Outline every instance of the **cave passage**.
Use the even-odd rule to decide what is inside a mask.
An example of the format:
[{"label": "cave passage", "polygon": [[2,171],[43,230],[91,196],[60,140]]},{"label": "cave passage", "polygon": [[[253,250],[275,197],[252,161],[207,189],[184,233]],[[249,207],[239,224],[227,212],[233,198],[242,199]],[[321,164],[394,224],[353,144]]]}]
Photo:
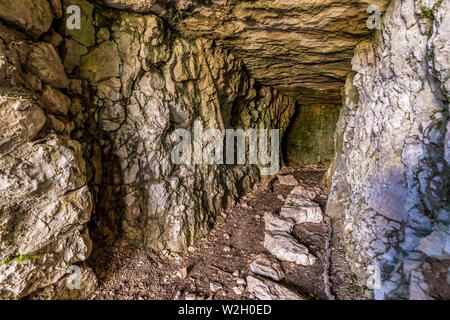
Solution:
[{"label": "cave passage", "polygon": [[[168,299],[204,300],[211,299],[225,300],[272,299],[361,299],[370,297],[369,292],[357,284],[340,250],[330,251],[329,247],[339,248],[338,238],[332,240],[330,226],[321,216],[310,217],[311,221],[294,224],[294,220],[283,220],[279,218],[282,211],[292,210],[287,215],[292,217],[296,209],[293,201],[302,199],[302,205],[306,200],[302,198],[292,198],[292,192],[294,188],[301,190],[313,198],[317,206],[316,210],[325,209],[327,197],[323,181],[325,170],[315,165],[304,167],[284,167],[279,174],[281,178],[273,177],[255,185],[252,192],[242,197],[235,205],[225,209],[217,219],[210,233],[195,245],[188,247],[186,252],[177,253],[167,251],[157,252],[153,250],[128,246],[95,246],[91,258],[87,261],[99,278],[99,288],[92,294],[91,299]],[[265,245],[265,233],[269,231],[281,234],[286,233],[286,240],[280,249],[275,242],[273,247]],[[316,258],[312,265],[301,260],[306,252]],[[285,253],[285,256],[275,256],[265,248]]]},{"label": "cave passage", "polygon": [[[303,1],[277,0],[0,0],[0,299],[308,299],[450,299],[450,34],[450,1],[394,0]],[[227,147],[227,131],[237,134],[235,146]]]}]

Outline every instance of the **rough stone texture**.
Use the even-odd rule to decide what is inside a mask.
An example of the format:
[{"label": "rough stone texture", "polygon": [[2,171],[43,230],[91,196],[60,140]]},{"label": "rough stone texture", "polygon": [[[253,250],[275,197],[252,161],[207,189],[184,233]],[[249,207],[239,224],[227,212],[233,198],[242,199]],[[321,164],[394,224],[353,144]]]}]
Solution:
[{"label": "rough stone texture", "polygon": [[68,86],[69,82],[60,58],[54,47],[50,44],[42,42],[30,46],[30,53],[27,58],[26,70],[38,77],[41,81],[50,85],[56,88],[65,88]]},{"label": "rough stone texture", "polygon": [[317,196],[317,195],[314,191],[308,190],[304,187],[300,185],[293,188],[290,194],[294,196],[298,196],[302,198],[310,200],[314,200]]},{"label": "rough stone texture", "polygon": [[171,152],[176,144],[169,137],[174,129],[181,128],[193,132],[195,120],[202,120],[203,129],[216,128],[223,133],[226,128],[280,128],[282,136],[294,111],[294,99],[279,95],[274,89],[256,86],[253,79],[248,77],[241,62],[230,54],[215,47],[212,42],[204,40],[188,41],[170,32],[156,16],[103,11],[97,27],[110,30],[110,41],[103,40],[81,59],[81,74],[94,86],[95,102],[98,108],[99,125],[110,146],[104,146],[106,163],[103,167],[114,168],[99,185],[99,207],[96,214],[102,234],[107,238],[122,235],[125,241],[158,249],[182,250],[192,244],[208,231],[209,225],[220,212],[224,205],[229,204],[259,179],[258,166],[176,165],[171,161]]},{"label": "rough stone texture", "polygon": [[166,13],[167,1],[161,0],[148,0],[144,1],[140,0],[102,0],[104,4],[113,8],[120,9],[128,9],[136,12],[143,13],[147,13],[162,14]]},{"label": "rough stone texture", "polygon": [[[93,19],[94,6],[93,1],[89,0],[62,0],[63,9],[65,14],[63,19],[59,20],[63,25],[63,30],[66,37],[70,38],[85,47],[90,47],[94,45],[96,40],[95,33],[95,27]],[[81,18],[80,25],[81,29],[69,29],[64,27],[64,23],[66,22],[69,17],[67,13],[67,8],[72,5],[78,5],[81,10]]]},{"label": "rough stone texture", "polygon": [[[0,260],[26,254],[39,255],[40,259],[25,259],[21,265],[14,261],[0,267],[0,298],[20,298],[51,284],[54,298],[82,298],[83,292],[66,292],[63,285],[68,266],[88,258],[91,246],[86,225],[95,201],[96,211],[92,223],[97,235],[158,249],[182,250],[203,236],[221,210],[258,181],[260,166],[174,165],[169,158],[174,144],[169,134],[178,127],[193,132],[195,120],[203,120],[204,129],[250,128],[280,128],[282,137],[294,112],[294,100],[279,93],[296,96],[299,105],[338,103],[346,76],[345,97],[335,136],[336,156],[330,167],[329,182],[334,176],[327,213],[344,225],[340,233],[346,247],[347,258],[362,284],[375,273],[375,298],[441,298],[442,277],[436,280],[434,270],[449,270],[449,175],[450,155],[449,92],[449,2],[445,0],[393,0],[381,31],[377,32],[373,43],[363,42],[356,48],[352,73],[348,76],[353,47],[372,32],[366,27],[368,1],[339,1],[245,0],[215,1],[175,0],[171,1],[103,0],[104,5],[164,16],[171,29],[157,16],[132,14],[97,6],[100,1],[74,0],[2,0],[0,4],[0,183]],[[266,234],[266,247],[281,259],[311,265],[315,258],[287,233]],[[253,279],[256,297],[293,296],[271,283]],[[82,30],[65,30],[66,8],[75,3],[82,9]],[[286,200],[316,210],[310,202],[316,196],[299,189]],[[96,284],[91,272],[84,269],[88,292]],[[295,218],[298,223],[310,219],[308,214]],[[383,9],[385,1],[371,1]]]},{"label": "rough stone texture", "polygon": [[88,54],[82,57],[80,75],[84,78],[88,79],[92,84],[115,77],[119,77],[120,73],[120,63],[119,52],[116,45],[112,42],[108,41],[102,43]]},{"label": "rough stone texture", "polygon": [[339,105],[322,105],[315,104],[311,105],[300,106],[298,113],[294,118],[287,133],[287,138],[284,146],[285,150],[285,158],[288,163],[302,165],[328,165],[333,158],[334,154],[334,134],[336,129],[336,125],[339,115]]},{"label": "rough stone texture", "polygon": [[269,257],[263,254],[259,254],[256,258],[250,265],[250,269],[254,274],[259,275],[263,277],[267,277],[275,281],[279,281],[283,280],[285,276],[281,266],[277,263],[272,262]]},{"label": "rough stone texture", "polygon": [[306,223],[306,222],[315,223],[319,223],[323,222],[323,215],[321,210],[318,204],[306,203],[300,205],[287,205],[283,207],[280,213],[280,216],[287,219],[291,219],[295,221],[295,224]]},{"label": "rough stone texture", "polygon": [[14,149],[22,144],[27,142],[34,138],[44,125],[46,121],[44,112],[40,107],[32,103],[30,103],[22,108],[19,108],[23,102],[17,99],[8,98],[7,96],[2,96],[0,103],[0,153],[3,154],[10,150]]},{"label": "rough stone texture", "polygon": [[254,295],[257,299],[262,300],[305,300],[299,296],[299,295],[284,287],[276,283],[269,280],[257,278],[249,275],[246,279],[247,283],[247,290]]},{"label": "rough stone texture", "polygon": [[280,216],[286,219],[292,219],[296,224],[305,223],[323,223],[323,213],[318,203],[313,202],[308,198],[299,195],[295,192],[293,192],[286,198],[286,205],[281,208]]},{"label": "rough stone texture", "polygon": [[[95,291],[98,285],[98,280],[91,268],[85,267],[80,267],[79,275],[74,273],[65,276],[53,284],[30,295],[28,298],[32,300],[81,300],[88,299],[91,294]],[[80,286],[78,290],[76,285],[78,285],[77,280]]]},{"label": "rough stone texture", "polygon": [[37,38],[42,34],[49,30],[53,19],[53,15],[48,1],[44,0],[2,0],[0,4],[0,19],[13,26],[25,32],[32,37]]},{"label": "rough stone texture", "polygon": [[278,175],[278,179],[281,185],[296,186],[298,185],[298,181],[291,175]]},{"label": "rough stone texture", "polygon": [[54,136],[50,136],[36,143],[28,142],[15,149],[3,154],[0,159],[1,173],[0,177],[2,193],[0,229],[1,259],[18,256],[22,251],[26,254],[36,254],[40,256],[40,260],[26,261],[20,265],[13,261],[0,268],[0,297],[5,298],[16,298],[26,295],[36,289],[50,284],[66,273],[66,268],[76,261],[84,260],[90,255],[91,245],[85,224],[89,221],[92,208],[92,198],[85,184],[85,164],[80,155],[80,147],[76,142]]},{"label": "rough stone texture", "polygon": [[313,255],[309,253],[308,249],[304,246],[300,244],[292,237],[286,233],[268,233],[266,232],[264,240],[264,247],[273,255],[282,261],[293,262],[299,265],[306,266],[310,266],[314,264],[316,259]]},{"label": "rough stone texture", "polygon": [[46,85],[42,92],[42,97],[43,107],[51,113],[59,114],[63,115],[67,115],[70,107],[70,99],[58,90]]},{"label": "rough stone texture", "polygon": [[251,75],[262,84],[275,87],[283,93],[297,96],[300,104],[317,103],[340,103],[341,99],[340,91],[346,75],[351,69],[350,61],[356,44],[371,33],[366,24],[369,17],[367,10],[370,5],[378,5],[382,13],[388,1],[357,1],[309,0],[305,1],[287,0],[268,0],[190,1],[175,1],[176,12],[169,19],[171,25],[185,36],[190,38],[203,37],[216,40],[218,44],[231,49],[235,55],[242,58]]},{"label": "rough stone texture", "polygon": [[[46,286],[53,284],[66,274],[67,268],[74,263],[87,259],[90,253],[92,245],[86,226],[93,208],[93,198],[87,186],[87,170],[80,142],[70,139],[66,123],[69,119],[61,118],[60,124],[64,129],[58,134],[51,116],[45,113],[50,109],[61,114],[67,114],[70,103],[70,99],[47,84],[41,97],[42,82],[50,84],[55,87],[66,87],[69,83],[56,50],[49,43],[35,42],[24,34],[3,25],[0,20],[0,188],[1,192],[0,209],[0,260],[5,262],[0,268],[0,299],[18,299]],[[33,11],[42,1],[36,1],[22,8],[21,16],[28,17],[27,23],[38,23],[32,18],[41,19],[41,10]],[[31,26],[19,20],[13,25],[34,38],[48,27]],[[18,1],[13,3],[19,7],[28,1]],[[20,264],[20,254],[25,255]],[[5,259],[13,259],[6,263]],[[15,11],[8,11],[11,15]]]},{"label": "rough stone texture", "polygon": [[264,215],[265,229],[270,232],[282,232],[291,233],[293,230],[294,224],[293,220],[289,219],[284,219],[269,212],[265,212]]},{"label": "rough stone texture", "polygon": [[450,235],[449,196],[449,164],[448,157],[449,135],[449,95],[448,86],[450,35],[449,29],[450,1],[429,1],[397,0],[392,2],[385,16],[383,30],[378,32],[373,43],[364,42],[357,47],[353,61],[353,70],[357,73],[347,78],[345,103],[341,113],[336,136],[337,157],[332,167],[334,171],[332,190],[329,200],[327,214],[343,221],[342,237],[346,246],[347,258],[362,283],[375,283],[375,298],[429,298],[433,284],[424,277],[422,268],[426,259],[431,257],[449,264],[448,240]]}]

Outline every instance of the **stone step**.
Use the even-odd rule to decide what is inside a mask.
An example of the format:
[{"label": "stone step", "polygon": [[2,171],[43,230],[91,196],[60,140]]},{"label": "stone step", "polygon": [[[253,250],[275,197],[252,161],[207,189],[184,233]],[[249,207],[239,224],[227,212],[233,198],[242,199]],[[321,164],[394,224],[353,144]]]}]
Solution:
[{"label": "stone step", "polygon": [[259,254],[256,258],[250,265],[250,269],[254,274],[269,278],[275,281],[280,281],[284,279],[285,275],[279,263],[272,262],[269,257],[264,254]]},{"label": "stone step", "polygon": [[247,280],[247,290],[252,294],[259,300],[305,300],[297,294],[287,288],[269,280],[257,278],[252,276],[248,276],[246,280]]},{"label": "stone step", "polygon": [[272,233],[266,232],[264,242],[264,247],[273,255],[277,258],[282,261],[293,262],[299,265],[306,266],[310,266],[314,265],[316,259],[309,251],[306,247],[300,244],[291,236],[287,233]]},{"label": "stone step", "polygon": [[308,223],[323,223],[323,212],[319,206],[295,206],[287,205],[282,208],[280,214],[281,218],[290,219],[294,220],[295,224]]},{"label": "stone step", "polygon": [[294,225],[294,221],[291,219],[284,219],[270,212],[264,212],[265,229],[268,231],[272,233],[283,232],[290,234],[293,230]]}]

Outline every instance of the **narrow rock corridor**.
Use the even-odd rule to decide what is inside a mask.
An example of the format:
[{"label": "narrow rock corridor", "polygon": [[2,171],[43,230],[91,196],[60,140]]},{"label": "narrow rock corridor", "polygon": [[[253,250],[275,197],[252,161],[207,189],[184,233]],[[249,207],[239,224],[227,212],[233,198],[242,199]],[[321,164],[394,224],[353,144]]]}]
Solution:
[{"label": "narrow rock corridor", "polygon": [[421,300],[450,299],[450,0],[0,0],[0,300],[67,299],[275,300]]}]

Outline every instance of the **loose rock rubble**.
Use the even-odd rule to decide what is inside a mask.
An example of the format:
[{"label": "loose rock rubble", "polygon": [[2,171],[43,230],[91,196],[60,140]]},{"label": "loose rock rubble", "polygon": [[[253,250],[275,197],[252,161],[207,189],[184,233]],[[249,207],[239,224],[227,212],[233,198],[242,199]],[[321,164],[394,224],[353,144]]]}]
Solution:
[{"label": "loose rock rubble", "polygon": [[[265,249],[275,257],[281,261],[297,263],[295,264],[306,267],[315,265],[317,258],[309,252],[308,248],[299,242],[291,235],[295,225],[306,223],[314,223],[319,224],[323,223],[323,213],[319,205],[311,200],[316,198],[315,192],[307,190],[302,186],[298,186],[298,181],[291,175],[278,175],[279,184],[285,186],[295,186],[285,201],[285,205],[281,209],[280,216],[269,212],[264,213],[265,230],[264,243]],[[270,259],[263,255],[259,255],[249,266],[253,273],[277,281],[281,281],[284,277],[284,273],[280,265],[271,262]],[[273,299],[278,299],[283,295],[279,290],[284,290],[282,286],[271,282],[267,282],[250,277],[251,282],[250,284],[247,278],[248,290],[254,294],[256,298]]]}]

